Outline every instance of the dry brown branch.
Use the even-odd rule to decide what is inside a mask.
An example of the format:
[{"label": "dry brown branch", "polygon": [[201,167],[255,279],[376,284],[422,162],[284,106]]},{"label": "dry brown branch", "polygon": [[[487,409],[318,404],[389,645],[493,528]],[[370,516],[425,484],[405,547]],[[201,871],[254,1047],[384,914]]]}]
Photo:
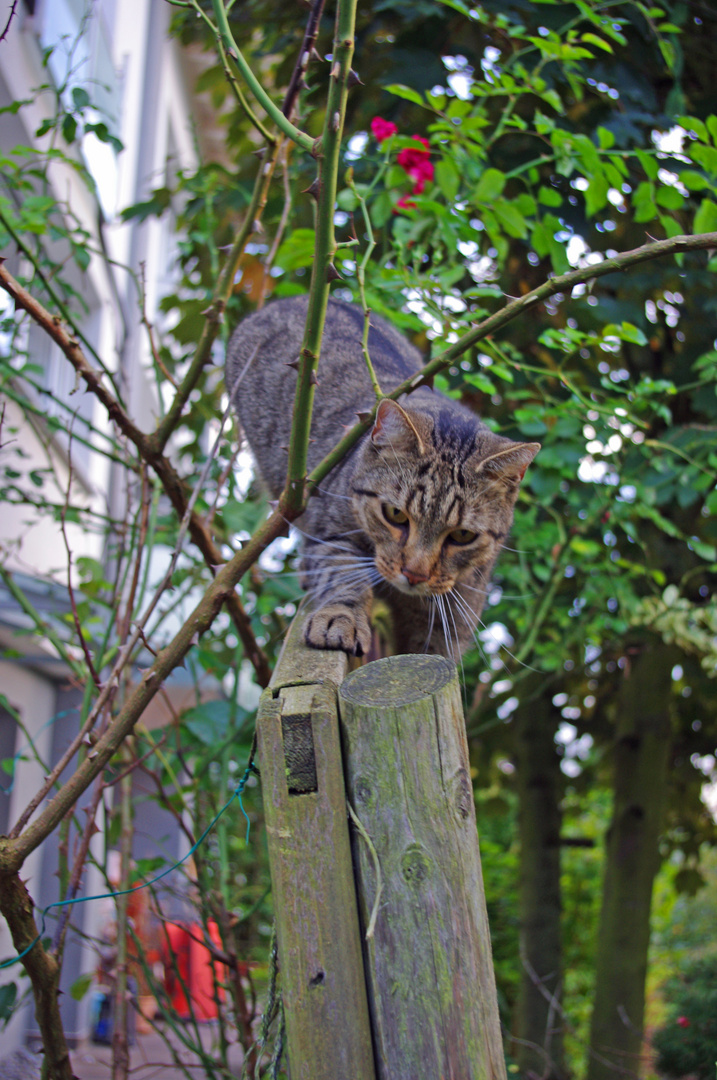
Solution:
[{"label": "dry brown branch", "polygon": [[[154,469],[181,522],[186,511],[188,498],[185,485],[174,467],[161,450],[157,450],[155,442],[136,426],[111,392],[104,386],[102,374],[91,367],[78,341],[70,335],[59,318],[51,315],[9,272],[4,265],[0,265],[0,285],[29,316],[55,341],[78,374],[107,411],[109,417],[135,447],[143,461]],[[226,599],[226,605],[244,647],[246,655],[255,668],[257,680],[262,687],[267,686],[271,673],[267,658],[256,640],[248,617],[238,596],[233,592]],[[225,561],[208,528],[199,515],[192,512],[189,522],[189,535],[198,548],[212,572]]]}]

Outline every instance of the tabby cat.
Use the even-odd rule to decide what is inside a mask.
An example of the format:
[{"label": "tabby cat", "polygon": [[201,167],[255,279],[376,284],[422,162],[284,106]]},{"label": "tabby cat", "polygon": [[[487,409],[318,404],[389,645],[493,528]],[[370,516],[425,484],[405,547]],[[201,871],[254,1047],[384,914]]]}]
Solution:
[{"label": "tabby cat", "polygon": [[[304,629],[306,644],[319,649],[339,649],[358,656],[368,653],[371,641],[370,612],[373,597],[383,599],[391,611],[396,652],[434,652],[456,659],[473,641],[494,564],[511,526],[519,484],[540,445],[517,443],[492,433],[469,409],[424,386],[397,402],[381,400],[373,428],[323,483],[320,496],[312,497],[299,524],[303,534],[302,584],[314,598]],[[277,498],[285,483],[288,444],[296,380],[293,364],[298,359],[307,311],[306,296],[276,301],[244,320],[232,336],[227,356],[227,384],[230,391],[241,378],[234,397],[240,420],[266,487]],[[309,446],[309,469],[313,468],[356,421],[357,412],[371,409],[375,400],[361,350],[363,318],[361,308],[331,299],[327,312]],[[420,370],[420,353],[385,319],[372,315],[367,347],[382,390],[388,392]]]}]

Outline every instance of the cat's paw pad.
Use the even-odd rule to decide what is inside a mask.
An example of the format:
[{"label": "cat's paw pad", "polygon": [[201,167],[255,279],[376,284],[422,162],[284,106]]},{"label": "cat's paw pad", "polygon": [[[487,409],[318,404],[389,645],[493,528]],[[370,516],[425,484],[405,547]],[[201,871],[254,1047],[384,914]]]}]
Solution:
[{"label": "cat's paw pad", "polygon": [[337,603],[328,605],[310,616],[305,623],[304,636],[306,644],[313,648],[324,649],[341,650],[351,655],[362,656],[369,652],[371,640],[371,632],[367,616],[364,612]]}]

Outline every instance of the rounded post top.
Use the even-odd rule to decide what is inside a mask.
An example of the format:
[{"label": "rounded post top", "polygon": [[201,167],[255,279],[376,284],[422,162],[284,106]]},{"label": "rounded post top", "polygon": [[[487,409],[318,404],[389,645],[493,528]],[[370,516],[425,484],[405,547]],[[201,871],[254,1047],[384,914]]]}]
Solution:
[{"label": "rounded post top", "polygon": [[456,677],[456,668],[452,661],[440,655],[414,654],[404,654],[374,661],[350,673],[341,684],[340,695],[343,700],[358,706],[391,707],[407,705],[431,696],[440,691]]}]

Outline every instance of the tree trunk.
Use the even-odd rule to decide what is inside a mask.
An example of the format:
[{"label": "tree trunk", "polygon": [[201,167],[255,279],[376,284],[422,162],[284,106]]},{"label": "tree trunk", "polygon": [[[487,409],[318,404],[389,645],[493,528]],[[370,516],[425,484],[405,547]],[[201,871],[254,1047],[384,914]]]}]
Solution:
[{"label": "tree trunk", "polygon": [[543,696],[523,702],[515,714],[515,723],[519,834],[521,847],[519,893],[521,980],[516,1010],[516,1039],[513,1052],[522,1076],[553,1080],[564,1076],[562,1021],[562,964],[560,880],[561,782],[560,762],[555,745],[556,720],[550,698]]},{"label": "tree trunk", "polygon": [[650,911],[653,883],[660,861],[658,842],[663,823],[671,741],[670,703],[671,671],[678,654],[667,646],[642,642],[632,650],[632,663],[626,671],[620,695],[614,758],[614,797],[613,814],[606,841],[606,857],[587,1080],[615,1080],[617,1073],[634,1077],[640,1072],[643,1031],[645,986],[650,930]]}]

